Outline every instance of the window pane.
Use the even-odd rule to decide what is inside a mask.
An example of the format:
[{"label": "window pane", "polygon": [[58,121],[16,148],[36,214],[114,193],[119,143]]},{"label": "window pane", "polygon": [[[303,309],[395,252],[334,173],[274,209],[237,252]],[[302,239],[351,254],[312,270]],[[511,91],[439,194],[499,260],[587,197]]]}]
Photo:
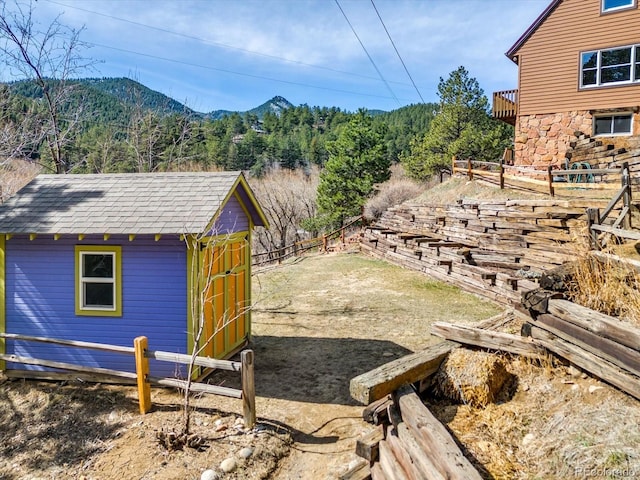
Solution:
[{"label": "window pane", "polygon": [[622,49],[610,50],[602,51],[601,56],[602,67],[603,66],[621,65],[630,63],[631,55],[631,48],[626,48]]},{"label": "window pane", "polygon": [[83,264],[83,276],[93,278],[113,278],[113,254],[82,254]]},{"label": "window pane", "polygon": [[587,52],[582,54],[582,63],[583,69],[590,68],[595,68],[597,65],[597,52]]},{"label": "window pane", "polygon": [[627,6],[632,6],[633,4],[633,0],[603,0],[603,10],[605,10],[622,7]]},{"label": "window pane", "polygon": [[635,69],[635,79],[636,81],[640,81],[640,64],[636,64]]},{"label": "window pane", "polygon": [[595,135],[602,134],[611,134],[611,129],[612,117],[595,117]]},{"label": "window pane", "polygon": [[583,86],[588,85],[595,85],[596,83],[596,71],[594,70],[584,71],[583,74],[582,84]]},{"label": "window pane", "polygon": [[613,133],[631,133],[631,115],[625,115],[623,116],[614,116],[613,123]]},{"label": "window pane", "polygon": [[84,283],[84,307],[107,307],[111,308],[114,306],[113,283]]},{"label": "window pane", "polygon": [[630,80],[631,69],[630,66],[622,66],[620,67],[613,67],[603,68],[601,72],[601,76],[600,83],[608,83],[626,81]]}]

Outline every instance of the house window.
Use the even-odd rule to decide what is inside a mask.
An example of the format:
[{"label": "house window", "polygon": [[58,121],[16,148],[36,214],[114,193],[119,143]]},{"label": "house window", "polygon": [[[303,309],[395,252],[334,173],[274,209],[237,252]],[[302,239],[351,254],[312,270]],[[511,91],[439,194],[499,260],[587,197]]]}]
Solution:
[{"label": "house window", "polygon": [[602,12],[607,12],[614,11],[627,8],[631,8],[635,6],[635,0],[602,0]]},{"label": "house window", "polygon": [[122,316],[121,296],[121,247],[113,246],[76,246],[75,252],[76,274],[76,315]]},{"label": "house window", "polygon": [[597,116],[594,117],[594,134],[603,136],[620,135],[630,135],[632,132],[632,114],[621,114]]},{"label": "house window", "polygon": [[584,52],[581,55],[581,86],[586,87],[603,86],[613,84],[620,84],[640,81],[640,45],[603,50]]}]

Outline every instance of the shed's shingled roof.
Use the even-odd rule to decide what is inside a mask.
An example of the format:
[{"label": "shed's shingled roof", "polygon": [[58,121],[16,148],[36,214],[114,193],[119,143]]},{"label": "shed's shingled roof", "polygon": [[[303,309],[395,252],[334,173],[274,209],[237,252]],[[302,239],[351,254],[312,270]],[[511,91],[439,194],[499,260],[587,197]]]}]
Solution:
[{"label": "shed's shingled roof", "polygon": [[[66,234],[167,234],[202,233],[227,199],[235,187],[244,190],[241,196],[253,200],[253,196],[240,172],[227,172],[205,173],[192,173],[106,174],[72,175],[39,175],[4,204],[0,206],[0,233]],[[260,207],[256,205],[248,206],[256,225],[262,225]]]}]

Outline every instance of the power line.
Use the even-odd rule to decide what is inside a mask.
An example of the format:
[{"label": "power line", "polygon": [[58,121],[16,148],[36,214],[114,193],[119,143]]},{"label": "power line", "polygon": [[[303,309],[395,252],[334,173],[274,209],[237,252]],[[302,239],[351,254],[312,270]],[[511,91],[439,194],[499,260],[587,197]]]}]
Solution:
[{"label": "power line", "polygon": [[414,87],[418,95],[422,102],[422,103],[426,103],[423,98],[406,65],[395,44],[373,0],[370,1],[391,43],[399,59],[403,66],[406,73]]},{"label": "power line", "polygon": [[[87,44],[99,47],[141,56],[188,66],[247,77],[293,85],[340,93],[370,97],[387,99],[391,97],[385,96],[358,92],[308,84],[269,77],[246,73],[204,65],[188,62],[130,50],[92,42],[86,42]],[[393,94],[393,98],[400,103],[397,97]]]},{"label": "power line", "polygon": [[[378,80],[378,78],[353,72],[344,71],[328,67],[285,58],[239,47],[219,42],[210,41],[200,37],[186,34],[161,27],[155,26],[100,12],[52,0],[44,0],[49,3],[77,10],[111,19],[149,29],[196,41],[204,44],[238,51],[279,61],[332,72],[372,80]],[[402,85],[404,84],[400,82],[391,82]]]},{"label": "power line", "polygon": [[335,0],[336,4],[342,13],[346,21],[350,27],[354,35],[357,39],[380,78],[386,86],[389,91],[400,107],[401,105],[399,100],[384,77],[358,35],[346,14],[340,5],[339,0]]}]

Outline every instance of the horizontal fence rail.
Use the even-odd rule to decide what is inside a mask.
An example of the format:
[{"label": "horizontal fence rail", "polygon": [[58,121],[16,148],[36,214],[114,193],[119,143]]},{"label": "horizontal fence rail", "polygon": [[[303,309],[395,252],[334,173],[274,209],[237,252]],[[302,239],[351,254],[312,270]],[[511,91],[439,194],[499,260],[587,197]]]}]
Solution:
[{"label": "horizontal fence rail", "polygon": [[[256,421],[255,404],[254,367],[254,353],[250,350],[242,351],[240,362],[168,352],[149,350],[147,337],[137,337],[134,341],[134,347],[129,347],[98,343],[6,333],[0,333],[0,338],[7,340],[46,343],[82,349],[90,349],[133,356],[135,360],[136,373],[36,358],[7,354],[0,354],[0,360],[9,362],[93,375],[103,376],[137,382],[138,388],[140,413],[147,413],[151,408],[151,399],[150,386],[154,385],[177,388],[190,391],[217,395],[240,399],[243,401],[244,423],[247,428],[252,428]],[[154,377],[150,375],[149,359],[167,362],[240,372],[241,376],[242,390],[173,378]]]},{"label": "horizontal fence rail", "polygon": [[279,263],[292,257],[297,256],[318,247],[321,251],[327,251],[329,241],[340,238],[341,242],[345,244],[345,235],[348,230],[352,228],[358,223],[362,222],[364,217],[360,215],[345,225],[340,228],[322,236],[296,242],[274,250],[258,253],[252,255],[252,266],[259,266],[274,263]]}]

